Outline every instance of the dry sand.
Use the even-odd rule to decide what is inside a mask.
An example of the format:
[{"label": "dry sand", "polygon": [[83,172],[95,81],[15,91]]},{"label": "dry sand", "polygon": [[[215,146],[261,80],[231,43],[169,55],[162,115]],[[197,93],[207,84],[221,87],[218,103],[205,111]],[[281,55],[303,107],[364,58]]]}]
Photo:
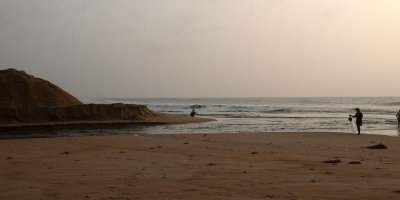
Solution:
[{"label": "dry sand", "polygon": [[[0,199],[400,199],[400,137],[365,135],[354,135],[342,133],[258,133],[256,134],[191,134],[103,136],[59,138],[24,139],[0,140]],[[380,143],[387,145],[388,149],[372,149],[362,148]],[[342,162],[336,164],[323,163],[323,161],[338,159]],[[348,164],[356,160],[361,164]]]}]

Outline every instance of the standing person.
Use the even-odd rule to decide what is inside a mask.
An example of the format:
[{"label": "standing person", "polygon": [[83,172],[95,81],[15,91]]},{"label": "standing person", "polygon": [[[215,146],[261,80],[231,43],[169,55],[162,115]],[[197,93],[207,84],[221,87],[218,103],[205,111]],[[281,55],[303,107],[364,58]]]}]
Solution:
[{"label": "standing person", "polygon": [[398,121],[398,129],[400,129],[400,110],[399,110],[396,115],[396,117]]},{"label": "standing person", "polygon": [[190,117],[195,117],[195,116],[197,113],[194,108],[193,108],[190,114],[192,116]]},{"label": "standing person", "polygon": [[359,108],[356,108],[356,114],[353,116],[351,116],[356,118],[356,127],[357,125],[358,134],[360,134],[360,128],[362,125],[362,121],[363,115]]}]

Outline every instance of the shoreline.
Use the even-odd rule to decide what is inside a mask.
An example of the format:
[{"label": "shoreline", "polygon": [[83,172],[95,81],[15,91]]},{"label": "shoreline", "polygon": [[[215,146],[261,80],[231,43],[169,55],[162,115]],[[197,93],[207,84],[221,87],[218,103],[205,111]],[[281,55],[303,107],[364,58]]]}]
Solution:
[{"label": "shoreline", "polygon": [[[68,137],[52,138],[37,138],[0,140],[0,199],[125,199],[313,199],[398,199],[400,187],[400,138],[380,135],[353,135],[349,133],[313,132],[283,132],[279,133],[250,133],[236,134],[226,133],[204,134],[158,134]],[[363,147],[384,143],[389,149],[368,149]],[[323,163],[330,160],[341,160],[337,163]]]},{"label": "shoreline", "polygon": [[[0,127],[0,140],[18,139],[41,138],[51,138],[74,137],[103,136],[135,135],[183,135],[190,134],[188,135],[217,134],[261,134],[265,133],[272,134],[282,134],[301,133],[310,134],[314,133],[337,134],[342,134],[360,136],[351,132],[341,131],[280,131],[258,132],[215,132],[155,132],[157,133],[138,131],[138,128],[149,128],[154,126],[171,125],[175,123],[147,122],[140,122],[134,121],[134,122],[122,120],[116,120],[109,122],[92,122],[82,122],[72,124],[63,125],[62,123],[55,125],[50,124],[42,128],[36,128],[42,125],[26,126],[27,127],[16,126],[9,129],[6,127]],[[361,133],[361,135],[372,136],[377,136],[400,137],[400,130],[387,129],[389,130],[368,130]],[[190,123],[197,123],[210,122],[206,117],[199,120],[206,120],[199,122],[187,122]],[[79,125],[82,123],[83,126]]]},{"label": "shoreline", "polygon": [[5,131],[20,131],[41,130],[74,129],[83,129],[108,128],[130,126],[153,125],[163,125],[176,124],[199,123],[206,122],[215,121],[215,119],[204,118],[198,117],[193,117],[182,115],[160,113],[160,114],[147,119],[139,120],[92,120],[70,121],[57,121],[53,122],[31,123],[0,123],[0,132]]}]

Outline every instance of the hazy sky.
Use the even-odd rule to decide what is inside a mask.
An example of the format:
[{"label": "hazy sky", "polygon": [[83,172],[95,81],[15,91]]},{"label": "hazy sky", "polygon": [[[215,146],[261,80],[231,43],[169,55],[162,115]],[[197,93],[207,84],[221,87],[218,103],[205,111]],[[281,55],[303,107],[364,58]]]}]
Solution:
[{"label": "hazy sky", "polygon": [[24,0],[0,0],[0,69],[12,67],[51,81],[78,97],[220,97],[309,96],[400,96],[400,0],[197,0]]}]

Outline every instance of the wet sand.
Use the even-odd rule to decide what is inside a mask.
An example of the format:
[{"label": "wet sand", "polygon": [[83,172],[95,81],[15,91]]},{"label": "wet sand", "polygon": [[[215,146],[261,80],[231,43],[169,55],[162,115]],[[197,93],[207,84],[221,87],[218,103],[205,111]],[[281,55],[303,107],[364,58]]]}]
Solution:
[{"label": "wet sand", "polygon": [[[179,134],[157,135],[132,135],[23,139],[0,140],[0,199],[400,199],[400,137],[365,135],[354,135],[343,133],[253,133],[251,134]],[[379,144],[384,143],[389,149],[368,149],[363,147]],[[330,160],[340,163],[323,163]]]},{"label": "wet sand", "polygon": [[13,123],[0,123],[0,131],[18,131],[33,130],[60,129],[87,128],[91,129],[96,128],[119,127],[125,126],[146,125],[160,125],[175,124],[198,123],[214,121],[214,119],[198,117],[193,117],[182,115],[159,113],[155,115],[145,119],[137,120],[93,120],[67,121],[53,122],[31,123],[23,123],[19,122]]}]

